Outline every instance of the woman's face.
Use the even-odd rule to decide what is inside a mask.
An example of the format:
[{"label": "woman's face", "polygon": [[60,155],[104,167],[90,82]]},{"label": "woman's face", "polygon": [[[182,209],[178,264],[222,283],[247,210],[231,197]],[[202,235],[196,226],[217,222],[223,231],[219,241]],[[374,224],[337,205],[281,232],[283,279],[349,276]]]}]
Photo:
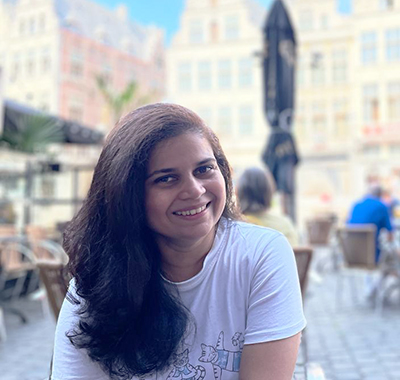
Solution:
[{"label": "woman's face", "polygon": [[225,182],[216,161],[210,144],[205,138],[195,133],[188,133],[159,142],[153,151],[150,157],[145,188],[145,203],[147,218],[150,228],[158,234],[163,239],[191,244],[208,237],[214,233],[215,227],[221,216],[225,206],[226,198]]}]

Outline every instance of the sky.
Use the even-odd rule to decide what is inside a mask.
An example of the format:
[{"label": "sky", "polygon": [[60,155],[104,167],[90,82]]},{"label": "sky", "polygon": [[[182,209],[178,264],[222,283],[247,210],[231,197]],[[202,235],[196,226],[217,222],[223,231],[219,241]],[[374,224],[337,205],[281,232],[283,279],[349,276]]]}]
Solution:
[{"label": "sky", "polygon": [[[127,1],[103,0],[93,0],[96,2],[103,5],[107,8],[114,9],[118,3],[123,3],[128,7],[130,18],[140,24],[147,25],[156,25],[166,30],[166,43],[169,44],[173,35],[175,34],[179,27],[180,16],[183,10],[184,4],[184,0],[131,0]],[[351,0],[338,0],[339,2],[338,7],[341,12],[346,12],[350,11],[350,7]],[[269,7],[273,0],[258,0],[259,3],[267,8]]]}]

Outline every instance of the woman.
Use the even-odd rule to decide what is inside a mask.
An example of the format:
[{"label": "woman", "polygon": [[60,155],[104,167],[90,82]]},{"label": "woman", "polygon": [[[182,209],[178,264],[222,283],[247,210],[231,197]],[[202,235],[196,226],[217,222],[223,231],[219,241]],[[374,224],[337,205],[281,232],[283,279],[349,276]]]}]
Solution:
[{"label": "woman", "polygon": [[271,174],[268,170],[264,170],[256,167],[252,167],[245,170],[238,180],[237,189],[237,194],[242,212],[245,216],[246,220],[252,223],[275,229],[283,233],[286,237],[292,246],[298,245],[298,235],[296,230],[290,219],[286,216],[274,213],[270,210],[273,196],[275,192],[275,184]]},{"label": "woman", "polygon": [[250,380],[257,379],[290,380],[294,369],[301,332],[305,325],[295,263],[289,244],[279,233],[235,221],[237,215],[232,198],[232,185],[229,165],[216,137],[197,115],[184,107],[168,104],[154,104],[137,109],[123,118],[108,137],[94,172],[93,182],[84,205],[69,225],[65,238],[65,248],[70,257],[69,267],[73,280],[60,314],[56,333],[52,379],[196,379]]}]

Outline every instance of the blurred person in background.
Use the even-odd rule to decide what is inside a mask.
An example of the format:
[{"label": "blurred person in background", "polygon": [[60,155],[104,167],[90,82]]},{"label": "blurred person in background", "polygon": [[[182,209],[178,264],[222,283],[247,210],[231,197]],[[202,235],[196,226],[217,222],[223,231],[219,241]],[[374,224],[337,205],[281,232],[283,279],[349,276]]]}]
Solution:
[{"label": "blurred person in background", "polygon": [[66,228],[64,246],[69,256],[69,270],[73,277],[58,320],[55,341],[52,380],[160,379],[291,380],[294,372],[301,332],[305,325],[295,259],[291,247],[283,235],[275,231],[239,221],[234,201],[230,166],[216,136],[194,112],[178,105],[161,103],[148,105],[135,110],[122,118],[108,136],[95,169],[90,190],[83,206]]},{"label": "blurred person in background", "polygon": [[298,234],[291,220],[287,216],[278,213],[271,210],[272,202],[276,189],[275,183],[271,173],[268,169],[263,169],[256,167],[252,167],[245,170],[237,182],[236,191],[239,202],[239,206],[247,221],[254,224],[272,228],[284,234],[292,246],[298,245]]},{"label": "blurred person in background", "polygon": [[376,251],[375,262],[378,263],[380,256],[379,240],[377,240],[382,229],[388,230],[388,241],[392,241],[392,226],[388,209],[382,199],[383,191],[381,185],[375,184],[370,184],[368,193],[361,199],[355,202],[351,209],[347,224],[373,224],[377,227],[376,234]]},{"label": "blurred person in background", "polygon": [[391,220],[395,219],[397,216],[395,213],[396,209],[400,206],[400,201],[398,198],[394,197],[392,193],[387,189],[383,189],[382,194],[382,200],[388,209],[388,210]]}]

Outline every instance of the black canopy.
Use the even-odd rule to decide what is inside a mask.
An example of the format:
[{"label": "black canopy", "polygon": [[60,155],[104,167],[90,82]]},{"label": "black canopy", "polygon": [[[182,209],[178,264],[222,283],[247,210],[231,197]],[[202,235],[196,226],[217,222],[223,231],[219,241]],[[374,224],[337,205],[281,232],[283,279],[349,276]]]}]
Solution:
[{"label": "black canopy", "polygon": [[287,12],[284,5],[281,0],[275,0],[267,17],[266,23],[263,30],[264,40],[264,58],[263,63],[264,85],[264,108],[266,115],[268,121],[273,128],[280,126],[285,129],[289,129],[291,124],[294,105],[295,79],[294,81],[296,57],[296,41],[294,31]]},{"label": "black canopy", "polygon": [[57,123],[61,128],[64,143],[83,144],[102,144],[104,136],[101,132],[93,130],[93,129],[72,121],[66,120],[55,116],[44,114],[36,109],[26,106],[12,100],[4,100],[4,110],[3,131],[10,131],[15,132],[20,128],[16,122],[21,115],[36,115],[40,114],[57,122]]},{"label": "black canopy", "polygon": [[295,75],[296,53],[296,43],[295,34],[288,14],[281,0],[275,0],[268,15],[263,31],[264,42],[263,63],[264,109],[266,117],[272,129],[266,146],[262,154],[262,160],[267,165],[274,177],[278,191],[284,194],[284,211],[295,220],[295,208],[294,204],[295,182],[294,169],[299,160],[294,139],[290,132],[294,110]]}]

